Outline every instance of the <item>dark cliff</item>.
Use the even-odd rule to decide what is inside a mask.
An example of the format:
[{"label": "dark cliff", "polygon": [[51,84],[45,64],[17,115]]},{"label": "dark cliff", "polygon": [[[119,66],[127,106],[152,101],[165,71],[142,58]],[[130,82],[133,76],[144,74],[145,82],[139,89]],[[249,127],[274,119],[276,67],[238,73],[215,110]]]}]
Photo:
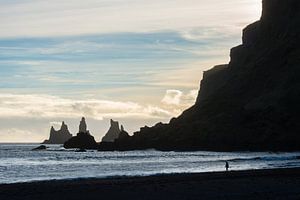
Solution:
[{"label": "dark cliff", "polygon": [[194,106],[187,110],[180,116],[171,120],[169,124],[158,124],[152,128],[145,127],[129,138],[119,139],[117,144],[111,148],[122,150],[155,148],[162,150],[206,150],[223,151],[246,150],[263,150],[286,151],[300,150],[300,68],[300,0],[263,0],[263,12],[260,21],[254,23],[243,29],[243,44],[231,49],[231,60],[229,64],[219,65],[204,73],[198,97]]}]

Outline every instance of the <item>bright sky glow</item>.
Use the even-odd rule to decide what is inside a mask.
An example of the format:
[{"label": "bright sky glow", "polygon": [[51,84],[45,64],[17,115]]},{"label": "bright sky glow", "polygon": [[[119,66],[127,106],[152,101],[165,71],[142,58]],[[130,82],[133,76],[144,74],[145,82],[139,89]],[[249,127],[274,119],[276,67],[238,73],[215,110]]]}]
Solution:
[{"label": "bright sky glow", "polygon": [[39,142],[47,137],[52,123],[57,127],[58,122],[65,120],[72,132],[76,133],[78,124],[81,116],[86,116],[89,128],[98,141],[107,130],[110,118],[120,121],[130,133],[137,130],[142,126],[153,124],[160,121],[167,122],[170,118],[178,115],[185,109],[194,103],[203,71],[217,64],[227,62],[230,48],[240,43],[241,31],[246,25],[259,19],[261,8],[260,0],[140,0],[0,0],[0,142]]}]

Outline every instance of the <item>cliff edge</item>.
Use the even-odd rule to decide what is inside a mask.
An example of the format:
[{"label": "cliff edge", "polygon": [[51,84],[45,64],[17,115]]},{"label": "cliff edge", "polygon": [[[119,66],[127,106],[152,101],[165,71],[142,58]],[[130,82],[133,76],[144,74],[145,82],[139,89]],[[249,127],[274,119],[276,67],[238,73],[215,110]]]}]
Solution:
[{"label": "cliff edge", "polygon": [[219,65],[205,72],[196,103],[177,118],[172,119],[168,125],[160,123],[151,128],[145,127],[126,140],[118,139],[118,145],[112,146],[112,149],[119,150],[145,149],[152,148],[163,150],[203,150],[224,151],[247,150],[260,151],[264,150],[285,151],[300,150],[300,104],[300,0],[263,0],[263,10],[261,19],[245,28],[243,32],[242,45],[235,47],[231,50],[231,60],[229,64]]}]

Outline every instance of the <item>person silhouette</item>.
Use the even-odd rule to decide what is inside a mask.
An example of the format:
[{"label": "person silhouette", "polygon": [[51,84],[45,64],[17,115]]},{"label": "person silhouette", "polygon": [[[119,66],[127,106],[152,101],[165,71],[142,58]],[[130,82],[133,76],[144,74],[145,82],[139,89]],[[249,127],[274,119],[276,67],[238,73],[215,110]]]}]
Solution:
[{"label": "person silhouette", "polygon": [[228,171],[229,167],[229,164],[227,160],[225,164],[226,171]]}]

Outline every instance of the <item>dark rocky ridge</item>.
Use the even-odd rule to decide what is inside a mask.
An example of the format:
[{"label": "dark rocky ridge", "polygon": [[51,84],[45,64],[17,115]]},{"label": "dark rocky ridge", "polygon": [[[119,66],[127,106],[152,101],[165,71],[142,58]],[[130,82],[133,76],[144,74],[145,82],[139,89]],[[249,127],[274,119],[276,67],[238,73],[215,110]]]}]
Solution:
[{"label": "dark rocky ridge", "polygon": [[98,147],[98,145],[93,136],[88,132],[80,132],[75,136],[73,137],[64,143],[64,148],[69,149],[82,149],[80,150],[89,149],[97,149]]},{"label": "dark rocky ridge", "polygon": [[63,144],[72,137],[72,134],[69,132],[68,127],[63,121],[60,130],[58,130],[56,131],[53,126],[51,127],[49,139],[44,141],[42,144]]},{"label": "dark rocky ridge", "polygon": [[263,11],[261,20],[250,25],[243,30],[243,44],[231,49],[231,60],[229,64],[217,66],[210,70],[205,72],[197,100],[194,106],[185,111],[177,118],[172,119],[168,125],[160,123],[150,128],[143,128],[130,137],[120,138],[114,143],[110,145],[110,150],[127,150],[155,148],[161,150],[210,150],[217,151],[256,150],[292,151],[300,149],[300,67],[300,0],[263,0]]}]

